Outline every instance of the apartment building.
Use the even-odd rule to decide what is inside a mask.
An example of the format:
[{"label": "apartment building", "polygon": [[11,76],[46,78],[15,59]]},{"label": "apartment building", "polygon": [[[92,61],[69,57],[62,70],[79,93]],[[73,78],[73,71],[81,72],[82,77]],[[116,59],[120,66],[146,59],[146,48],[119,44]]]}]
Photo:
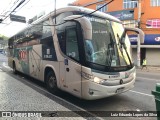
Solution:
[{"label": "apartment building", "polygon": [[[150,65],[160,65],[160,0],[115,0],[106,6],[100,9],[99,8],[103,6],[105,4],[111,1],[112,0],[76,0],[73,4],[73,5],[87,7],[87,8],[96,9],[94,10],[99,9],[99,11],[109,14],[110,14],[118,18],[123,22],[124,26],[133,27],[137,27],[143,30],[145,34],[145,39],[144,44],[141,44],[141,52],[139,55],[139,56],[141,59],[141,64],[142,62],[142,61],[145,57],[147,60],[147,64]],[[131,35],[130,37],[132,45],[133,51],[133,57],[136,64],[137,62],[136,63],[137,58],[137,54],[136,43],[137,35]]]}]

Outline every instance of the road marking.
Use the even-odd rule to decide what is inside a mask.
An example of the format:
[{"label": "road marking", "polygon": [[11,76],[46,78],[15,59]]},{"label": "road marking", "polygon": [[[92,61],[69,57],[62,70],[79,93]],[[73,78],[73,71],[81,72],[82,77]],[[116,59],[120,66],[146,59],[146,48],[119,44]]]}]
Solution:
[{"label": "road marking", "polygon": [[131,92],[143,95],[151,97],[155,97],[154,96],[149,94],[143,93],[137,91],[129,90]]},{"label": "road marking", "polygon": [[[4,64],[2,66],[7,69],[9,70],[13,69],[8,66],[9,65]],[[1,66],[0,70],[2,68]]]},{"label": "road marking", "polygon": [[141,77],[137,77],[135,78],[143,79],[151,81],[156,81],[160,82],[160,80],[149,78]]},{"label": "road marking", "polygon": [[137,71],[137,74],[144,74],[144,75],[148,74],[153,75],[153,74],[157,76],[159,76],[159,71],[157,71],[153,72],[155,71],[150,72],[152,71],[145,72]]},{"label": "road marking", "polygon": [[5,68],[9,68],[9,69],[11,68],[7,65],[4,65]]}]

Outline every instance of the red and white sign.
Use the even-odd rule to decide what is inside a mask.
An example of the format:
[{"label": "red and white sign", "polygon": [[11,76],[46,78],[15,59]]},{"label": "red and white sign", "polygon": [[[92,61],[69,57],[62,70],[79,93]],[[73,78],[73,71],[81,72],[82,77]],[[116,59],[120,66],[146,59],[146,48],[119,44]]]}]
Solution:
[{"label": "red and white sign", "polygon": [[20,50],[19,53],[20,60],[21,59],[23,60],[27,58],[27,51],[25,50]]}]

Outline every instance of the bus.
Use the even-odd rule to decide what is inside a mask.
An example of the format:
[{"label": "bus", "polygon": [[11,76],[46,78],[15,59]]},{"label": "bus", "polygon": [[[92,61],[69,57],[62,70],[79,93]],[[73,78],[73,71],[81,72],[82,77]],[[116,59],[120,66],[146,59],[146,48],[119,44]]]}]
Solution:
[{"label": "bus", "polygon": [[[121,21],[114,17],[108,14],[86,8],[74,6],[67,6],[69,7],[62,8],[52,12],[50,14],[43,17],[37,20],[31,24],[26,28],[20,32],[10,38],[8,44],[9,50],[8,61],[8,65],[12,68],[14,73],[21,72],[34,78],[44,82],[48,90],[52,93],[56,93],[59,89],[67,92],[73,95],[83,99],[90,100],[98,99],[111,96],[128,91],[134,87],[136,75],[135,68],[131,55],[131,45],[128,37],[126,33],[131,29],[124,29]],[[130,31],[134,31],[142,36],[141,32],[133,29]]]}]

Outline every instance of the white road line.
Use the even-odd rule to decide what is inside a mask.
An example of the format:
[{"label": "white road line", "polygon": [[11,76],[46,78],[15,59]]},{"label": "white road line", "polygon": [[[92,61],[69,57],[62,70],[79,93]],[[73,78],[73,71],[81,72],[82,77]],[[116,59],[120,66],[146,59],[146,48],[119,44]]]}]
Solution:
[{"label": "white road line", "polygon": [[5,68],[8,69],[13,69],[11,68],[7,65],[3,64],[5,65],[1,65]]},{"label": "white road line", "polygon": [[144,75],[148,74],[153,75],[153,74],[157,76],[159,76],[159,72],[158,71],[154,72],[155,71],[150,72],[152,71],[145,72],[137,71],[137,74],[144,74]]},{"label": "white road line", "polygon": [[151,81],[156,81],[160,82],[160,77],[158,81],[158,79],[147,78],[143,77],[137,77],[135,78],[142,79],[143,79]]},{"label": "white road line", "polygon": [[147,94],[141,92],[130,90],[129,91],[131,92],[143,95],[151,97],[155,97],[153,95]]},{"label": "white road line", "polygon": [[2,65],[6,68],[11,68],[7,65]]}]

